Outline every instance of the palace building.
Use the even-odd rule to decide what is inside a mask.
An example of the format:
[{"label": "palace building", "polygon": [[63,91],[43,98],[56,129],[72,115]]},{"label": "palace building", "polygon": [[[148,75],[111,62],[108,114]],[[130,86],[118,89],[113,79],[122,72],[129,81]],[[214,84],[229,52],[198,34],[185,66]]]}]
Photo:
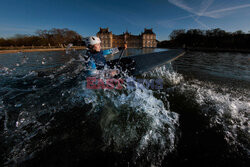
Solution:
[{"label": "palace building", "polygon": [[147,48],[152,47],[156,47],[157,45],[156,38],[156,34],[151,30],[153,29],[145,29],[143,30],[145,31],[138,35],[133,35],[127,31],[124,33],[120,35],[118,35],[112,34],[112,31],[109,31],[109,28],[100,28],[99,32],[97,34],[97,38],[98,36],[101,40],[101,46],[104,48],[109,48],[121,46],[126,42],[128,47],[131,48],[139,48],[143,47]]}]

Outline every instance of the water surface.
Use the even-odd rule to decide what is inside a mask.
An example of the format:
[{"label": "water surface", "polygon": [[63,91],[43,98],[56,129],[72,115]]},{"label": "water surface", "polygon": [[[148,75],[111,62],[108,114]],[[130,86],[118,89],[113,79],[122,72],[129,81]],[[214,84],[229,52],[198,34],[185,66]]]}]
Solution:
[{"label": "water surface", "polygon": [[[230,53],[214,53],[190,52],[170,64],[159,67],[138,77],[149,79],[161,78],[164,82],[164,89],[159,90],[141,89],[127,90],[125,86],[123,90],[91,90],[86,88],[86,78],[83,73],[84,67],[83,59],[84,51],[71,51],[67,53],[60,51],[56,52],[36,52],[0,55],[0,129],[1,163],[7,166],[15,165],[28,166],[80,166],[84,165],[129,166],[174,166],[178,165],[185,166],[246,166],[249,161],[249,110],[250,54]],[[124,56],[161,51],[165,49],[128,49]],[[42,77],[38,75],[38,70],[49,74]]]}]

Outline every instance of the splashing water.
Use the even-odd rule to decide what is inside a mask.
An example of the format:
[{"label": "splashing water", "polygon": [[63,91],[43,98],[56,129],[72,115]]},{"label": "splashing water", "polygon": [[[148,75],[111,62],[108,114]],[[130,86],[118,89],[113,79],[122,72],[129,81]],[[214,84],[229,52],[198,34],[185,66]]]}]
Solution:
[{"label": "splashing water", "polygon": [[157,67],[153,70],[149,72],[145,72],[143,75],[143,77],[153,77],[162,78],[166,83],[166,85],[171,86],[176,85],[180,83],[184,80],[183,76],[173,70],[171,63],[166,65],[165,65],[158,67]]},{"label": "splashing water", "polygon": [[209,127],[211,128],[220,126],[224,134],[225,139],[230,146],[238,147],[242,147],[242,149],[249,153],[250,149],[247,145],[243,144],[246,142],[244,140],[248,138],[249,130],[249,119],[248,115],[250,114],[250,103],[247,101],[243,101],[236,97],[230,97],[230,94],[225,94],[217,93],[210,89],[203,88],[198,85],[199,81],[194,81],[197,83],[187,84],[183,84],[179,89],[179,93],[186,94],[190,93],[194,98],[194,102],[198,105],[201,110],[200,113],[206,117],[209,122]]},{"label": "splashing water", "polygon": [[[55,117],[60,114],[74,112],[76,107],[86,114],[88,118],[97,117],[96,124],[100,124],[101,135],[104,145],[103,150],[109,150],[112,148],[113,152],[120,153],[128,153],[129,151],[133,154],[132,158],[134,162],[142,158],[155,165],[160,164],[166,154],[170,152],[175,148],[176,142],[176,136],[178,125],[178,114],[172,113],[169,109],[165,107],[162,101],[154,97],[153,92],[149,90],[143,90],[139,89],[133,90],[127,90],[125,89],[120,92],[117,90],[92,90],[86,89],[86,83],[83,71],[83,65],[79,63],[81,59],[81,54],[77,60],[73,58],[55,72],[49,75],[38,77],[36,72],[31,72],[19,79],[23,83],[25,82],[23,89],[16,91],[12,90],[3,96],[3,109],[7,115],[6,122],[5,136],[7,141],[8,149],[6,156],[9,164],[15,161],[20,163],[25,162],[25,159],[32,159],[45,148],[50,146],[53,138],[60,141],[61,139],[52,134],[48,135],[55,127],[49,126],[55,122]],[[60,129],[67,125],[61,124],[59,120],[56,126]],[[7,83],[12,83],[16,78],[11,78]],[[88,110],[84,109],[89,105],[93,106]],[[82,118],[83,122],[87,120]],[[38,137],[43,135],[43,138]]]},{"label": "splashing water", "polygon": [[[195,79],[185,80],[183,75],[173,70],[172,64],[161,66],[140,76],[144,78],[163,78],[165,89],[161,90],[139,89],[126,89],[126,83],[123,90],[92,90],[86,88],[85,59],[83,58],[84,52],[79,53],[72,51],[66,56],[73,55],[58,67],[49,68],[42,73],[30,68],[28,73],[21,70],[29,64],[32,58],[27,56],[21,63],[16,61],[13,67],[1,65],[0,70],[1,79],[0,88],[0,134],[1,146],[4,150],[2,162],[6,165],[31,165],[41,164],[45,166],[53,165],[66,166],[68,162],[75,167],[84,164],[98,164],[97,160],[104,163],[107,158],[112,165],[159,166],[174,166],[179,163],[184,166],[189,163],[199,164],[199,160],[212,166],[210,159],[216,159],[227,162],[240,152],[240,157],[247,157],[249,153],[249,105],[248,93],[243,93],[238,90],[231,90],[216,84],[202,81]],[[55,61],[56,57],[47,57],[36,62],[42,68],[48,67],[51,61]],[[243,166],[246,159],[236,161],[239,166]],[[210,140],[215,140],[214,145],[210,146]],[[220,147],[220,141],[226,146]],[[233,152],[231,158],[229,152]],[[16,62],[20,65],[15,67]],[[112,157],[107,157],[110,153]],[[230,157],[224,160],[226,156]]]}]

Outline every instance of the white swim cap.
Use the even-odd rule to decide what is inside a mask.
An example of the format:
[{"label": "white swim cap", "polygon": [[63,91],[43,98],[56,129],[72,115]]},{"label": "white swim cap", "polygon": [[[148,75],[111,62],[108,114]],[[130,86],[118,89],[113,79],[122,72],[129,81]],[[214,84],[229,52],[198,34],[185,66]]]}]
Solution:
[{"label": "white swim cap", "polygon": [[87,38],[86,37],[85,44],[86,42],[86,46],[98,44],[102,43],[101,42],[100,38],[99,38],[95,36],[91,36]]}]

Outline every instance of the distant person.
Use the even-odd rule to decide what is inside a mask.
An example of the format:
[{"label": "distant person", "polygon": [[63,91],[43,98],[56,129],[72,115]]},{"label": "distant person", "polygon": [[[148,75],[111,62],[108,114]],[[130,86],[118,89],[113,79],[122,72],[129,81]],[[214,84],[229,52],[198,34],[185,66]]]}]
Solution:
[{"label": "distant person", "polygon": [[[122,50],[123,49],[127,49],[127,44],[123,44],[125,45],[122,47],[118,47],[105,50],[101,50],[101,44],[100,46],[101,41],[100,38],[99,38],[95,36],[89,36],[85,41],[86,45],[88,49],[86,53],[86,58],[89,60],[87,66],[88,64],[88,68],[90,68],[90,75],[96,75],[100,73],[104,68],[107,64],[106,60],[104,56],[107,55],[111,54],[115,54]],[[118,71],[116,70],[109,70],[109,75],[112,77],[118,74]]]}]

